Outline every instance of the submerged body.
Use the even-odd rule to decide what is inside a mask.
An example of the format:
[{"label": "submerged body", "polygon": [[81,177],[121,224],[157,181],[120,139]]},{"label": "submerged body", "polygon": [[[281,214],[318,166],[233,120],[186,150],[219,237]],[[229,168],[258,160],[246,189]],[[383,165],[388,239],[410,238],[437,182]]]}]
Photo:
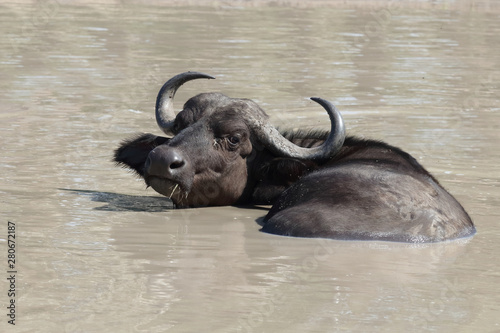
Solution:
[{"label": "submerged body", "polygon": [[408,242],[434,242],[470,236],[476,232],[469,216],[455,198],[451,195],[412,157],[400,149],[381,142],[345,137],[342,118],[334,106],[325,100],[313,99],[324,107],[330,117],[332,129],[328,132],[281,133],[269,124],[265,112],[251,100],[230,98],[218,93],[201,94],[190,99],[176,117],[172,109],[172,100],[176,90],[185,82],[198,78],[211,78],[205,74],[188,72],[174,77],[163,86],[158,96],[156,110],[158,124],[171,138],[146,134],[124,142],[115,152],[115,161],[134,170],[156,191],[171,198],[179,207],[187,207],[244,204],[273,204],[265,219],[262,230],[269,233],[292,236],[360,240],[382,240]]},{"label": "submerged body", "polygon": [[321,237],[350,240],[379,240],[409,242],[434,242],[470,236],[476,231],[470,218],[458,201],[452,196],[412,157],[399,149],[380,142],[346,138],[343,150],[335,157],[313,172],[309,173],[285,190],[277,199],[266,217],[262,230],[269,233],[292,236],[307,237]]}]

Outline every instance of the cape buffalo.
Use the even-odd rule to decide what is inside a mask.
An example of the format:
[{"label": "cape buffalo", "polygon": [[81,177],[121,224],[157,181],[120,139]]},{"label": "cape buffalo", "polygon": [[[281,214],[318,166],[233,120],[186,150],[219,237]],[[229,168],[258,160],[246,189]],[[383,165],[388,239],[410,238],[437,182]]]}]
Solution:
[{"label": "cape buffalo", "polygon": [[173,98],[178,88],[189,80],[214,77],[199,72],[186,72],[173,77],[165,83],[159,92],[156,103],[156,121],[168,137],[143,134],[123,142],[115,152],[114,161],[135,171],[156,191],[170,198],[179,207],[211,206],[241,204],[273,204],[264,221],[262,231],[275,234],[304,237],[319,237],[349,240],[380,240],[410,242],[434,242],[470,236],[475,233],[474,224],[461,205],[411,156],[400,149],[382,142],[346,136],[342,117],[333,104],[320,98],[311,98],[326,110],[330,117],[331,131],[279,131],[269,123],[267,114],[252,100],[231,98],[219,93],[203,93],[189,99],[177,116],[173,109]]}]

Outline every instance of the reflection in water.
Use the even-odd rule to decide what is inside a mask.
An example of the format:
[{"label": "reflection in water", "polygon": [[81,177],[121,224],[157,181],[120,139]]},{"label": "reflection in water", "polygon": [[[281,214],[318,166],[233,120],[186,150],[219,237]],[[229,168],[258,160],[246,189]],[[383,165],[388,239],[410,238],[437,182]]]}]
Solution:
[{"label": "reflection in water", "polygon": [[[498,222],[499,170],[498,133],[499,31],[498,8],[491,2],[420,2],[394,6],[393,2],[321,8],[267,7],[178,7],[139,5],[74,6],[44,0],[35,6],[3,6],[0,12],[0,67],[2,72],[0,113],[2,142],[0,185],[2,217],[19,225],[19,321],[24,332],[34,330],[80,332],[113,330],[120,331],[228,332],[327,331],[487,331],[498,326],[498,296],[491,292],[497,284]],[[114,166],[111,155],[121,139],[138,132],[159,133],[154,120],[154,101],[159,87],[173,74],[195,69],[216,76],[218,80],[189,83],[178,93],[178,103],[200,92],[220,91],[230,96],[252,98],[268,112],[274,125],[306,128],[329,126],[326,114],[306,98],[316,95],[333,101],[343,113],[349,134],[385,140],[410,152],[466,207],[479,231],[473,239],[419,246],[377,242],[348,242],[280,237],[261,233],[258,221],[267,210],[231,207],[172,210],[170,201],[145,188],[143,181]]]},{"label": "reflection in water", "polygon": [[[408,327],[409,317],[411,326],[417,330],[430,317],[432,322],[425,324],[431,327],[444,321],[466,324],[480,307],[464,289],[462,278],[455,276],[444,277],[438,272],[448,270],[466,253],[468,240],[441,244],[414,245],[372,242],[346,242],[279,237],[256,233],[256,227],[242,221],[242,215],[232,209],[225,209],[217,214],[210,209],[202,209],[203,223],[192,224],[192,216],[182,222],[178,222],[174,232],[165,233],[164,223],[150,223],[143,232],[155,246],[154,251],[138,254],[137,247],[131,240],[142,236],[136,229],[124,228],[115,229],[112,234],[116,241],[117,250],[135,254],[134,259],[148,261],[143,267],[149,271],[148,291],[142,296],[160,305],[173,323],[179,321],[187,331],[199,328],[199,321],[210,322],[219,316],[239,316],[238,326],[244,331],[263,323],[270,329],[285,328],[292,323],[298,328],[308,329],[326,327],[331,324],[346,325],[354,329],[366,329],[373,325],[384,325],[387,317],[398,327]],[[190,309],[200,309],[196,314],[197,321],[183,321]],[[426,288],[430,283],[439,290],[435,296]],[[215,323],[212,329],[221,330],[227,322]],[[287,321],[272,322],[275,317],[287,317]],[[297,299],[308,304],[306,308],[297,304]],[[172,221],[182,221],[180,212],[178,217],[172,216]],[[222,216],[229,222],[220,224]],[[415,306],[407,307],[401,305],[409,303]],[[250,299],[252,306],[245,308]],[[151,239],[153,233],[158,240]],[[172,292],[179,296],[172,298]],[[267,320],[274,324],[268,326]]]},{"label": "reflection in water", "polygon": [[164,197],[136,196],[106,192],[100,192],[87,190],[83,190],[61,189],[61,190],[73,192],[83,195],[87,195],[90,196],[92,201],[107,203],[106,205],[101,207],[95,208],[99,210],[110,211],[136,211],[159,212],[169,210],[175,208],[173,203],[169,198]]}]

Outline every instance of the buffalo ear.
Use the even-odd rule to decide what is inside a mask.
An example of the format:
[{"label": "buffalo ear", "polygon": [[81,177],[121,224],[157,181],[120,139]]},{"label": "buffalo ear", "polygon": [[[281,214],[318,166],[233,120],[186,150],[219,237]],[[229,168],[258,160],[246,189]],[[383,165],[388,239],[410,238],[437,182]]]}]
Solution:
[{"label": "buffalo ear", "polygon": [[122,166],[127,167],[132,169],[140,175],[144,177],[144,165],[151,150],[160,145],[168,142],[168,138],[157,136],[150,134],[142,134],[129,139],[128,139],[121,143],[120,147],[115,150],[113,161]]}]

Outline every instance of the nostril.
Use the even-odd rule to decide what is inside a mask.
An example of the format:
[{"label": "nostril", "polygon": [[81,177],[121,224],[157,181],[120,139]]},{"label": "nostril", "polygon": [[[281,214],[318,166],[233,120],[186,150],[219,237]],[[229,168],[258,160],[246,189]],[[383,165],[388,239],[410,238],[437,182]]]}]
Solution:
[{"label": "nostril", "polygon": [[169,165],[170,169],[175,169],[183,167],[185,163],[183,162],[185,161],[181,160],[179,161],[174,161]]},{"label": "nostril", "polygon": [[160,146],[151,151],[147,159],[145,164],[145,168],[150,176],[156,176],[166,178],[176,177],[182,174],[185,168],[188,163],[183,157],[181,153],[177,149],[170,147],[166,146],[164,147]]},{"label": "nostril", "polygon": [[170,149],[165,155],[165,161],[167,165],[170,170],[173,170],[181,168],[185,165],[185,162],[181,155],[177,150],[173,149]]},{"label": "nostril", "polygon": [[144,169],[145,169],[147,173],[152,174],[156,173],[158,168],[157,165],[156,159],[157,159],[155,155],[154,157],[154,153],[150,153],[148,156],[144,165]]}]

